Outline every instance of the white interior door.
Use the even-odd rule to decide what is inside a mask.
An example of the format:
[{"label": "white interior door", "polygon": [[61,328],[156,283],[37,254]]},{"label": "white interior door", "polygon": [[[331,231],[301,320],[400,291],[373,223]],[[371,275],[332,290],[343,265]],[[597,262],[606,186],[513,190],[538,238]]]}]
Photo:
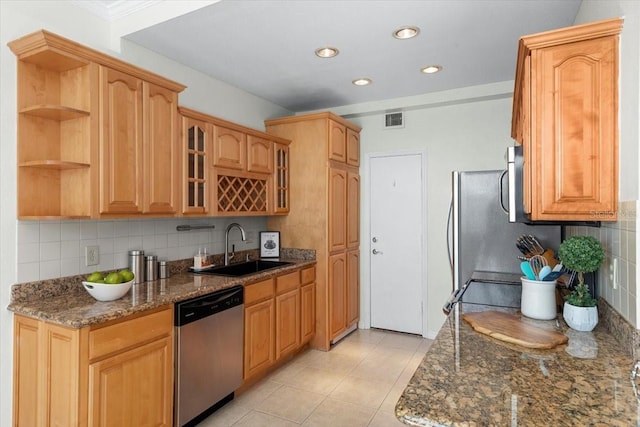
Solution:
[{"label": "white interior door", "polygon": [[417,154],[374,157],[370,158],[370,247],[371,327],[418,334],[422,334],[422,278],[423,258],[422,236],[423,232],[422,191],[422,156]]}]

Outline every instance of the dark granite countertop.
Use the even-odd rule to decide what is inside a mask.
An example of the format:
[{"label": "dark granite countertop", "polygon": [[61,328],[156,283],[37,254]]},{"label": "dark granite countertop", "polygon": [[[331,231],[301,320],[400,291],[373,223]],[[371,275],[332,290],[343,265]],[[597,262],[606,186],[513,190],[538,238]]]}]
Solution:
[{"label": "dark granite countertop", "polygon": [[462,318],[462,313],[494,308],[460,303],[449,315],[428,352],[405,389],[396,406],[396,416],[402,423],[418,426],[640,426],[640,409],[630,377],[634,362],[618,342],[600,323],[593,332],[578,332],[567,328],[563,321],[540,321],[524,318],[536,326],[563,332],[569,337],[569,343],[550,350],[534,350],[496,340],[473,330]]},{"label": "dark granite countertop", "polygon": [[[21,290],[22,285],[15,285],[12,301],[7,309],[15,313],[73,328],[80,328],[113,320],[198,296],[207,294],[236,285],[248,284],[314,264],[316,259],[280,259],[293,264],[241,277],[231,277],[197,274],[186,272],[175,274],[168,278],[133,285],[130,291],[123,297],[115,301],[101,302],[94,299],[84,288],[79,277],[69,281],[57,280],[52,283],[40,283],[35,295],[24,295],[24,293],[33,291],[28,286]],[[65,288],[61,293],[60,288]],[[52,291],[47,293],[48,288]]]}]

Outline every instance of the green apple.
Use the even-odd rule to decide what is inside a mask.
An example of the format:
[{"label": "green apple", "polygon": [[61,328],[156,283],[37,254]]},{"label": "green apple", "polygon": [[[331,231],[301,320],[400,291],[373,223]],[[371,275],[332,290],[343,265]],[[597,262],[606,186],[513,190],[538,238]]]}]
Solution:
[{"label": "green apple", "polygon": [[92,272],[86,279],[86,281],[91,282],[97,283],[102,280],[103,280],[103,275],[99,272]]},{"label": "green apple", "polygon": [[128,269],[123,269],[119,271],[120,276],[121,275],[124,282],[128,282],[134,279],[134,273],[132,272]]},{"label": "green apple", "polygon": [[116,272],[112,272],[107,275],[105,279],[105,283],[108,284],[118,284],[123,283],[123,279],[121,275],[120,274]]}]

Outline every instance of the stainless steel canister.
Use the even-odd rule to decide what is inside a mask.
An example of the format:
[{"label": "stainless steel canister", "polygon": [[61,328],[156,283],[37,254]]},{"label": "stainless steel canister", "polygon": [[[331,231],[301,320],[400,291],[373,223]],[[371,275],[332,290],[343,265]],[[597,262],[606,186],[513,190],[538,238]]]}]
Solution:
[{"label": "stainless steel canister", "polygon": [[160,279],[164,279],[168,278],[170,274],[169,271],[169,266],[167,261],[160,261],[159,264],[159,277]]},{"label": "stainless steel canister", "polygon": [[140,250],[130,250],[129,253],[129,265],[130,269],[134,274],[134,283],[141,283],[145,281],[144,255],[144,251]]},{"label": "stainless steel canister", "polygon": [[154,281],[158,279],[158,260],[156,255],[150,255],[146,257],[146,281]]}]

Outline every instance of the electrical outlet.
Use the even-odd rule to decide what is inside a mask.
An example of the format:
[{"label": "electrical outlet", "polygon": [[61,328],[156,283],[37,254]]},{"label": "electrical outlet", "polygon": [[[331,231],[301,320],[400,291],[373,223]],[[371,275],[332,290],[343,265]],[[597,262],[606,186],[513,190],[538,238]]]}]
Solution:
[{"label": "electrical outlet", "polygon": [[87,266],[98,265],[100,260],[99,257],[99,246],[86,246],[85,249],[85,265]]}]

